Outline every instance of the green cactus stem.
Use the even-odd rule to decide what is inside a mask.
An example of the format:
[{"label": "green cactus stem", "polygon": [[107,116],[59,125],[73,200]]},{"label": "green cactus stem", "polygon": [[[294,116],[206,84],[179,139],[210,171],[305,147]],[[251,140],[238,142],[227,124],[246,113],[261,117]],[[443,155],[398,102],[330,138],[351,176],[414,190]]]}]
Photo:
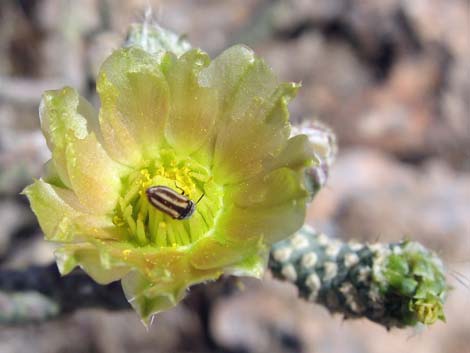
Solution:
[{"label": "green cactus stem", "polygon": [[305,226],[289,239],[275,244],[272,248],[269,265],[270,269],[276,278],[293,283],[298,288],[300,297],[324,306],[332,313],[338,313],[347,318],[367,318],[388,328],[414,326],[420,323],[429,325],[439,320],[445,321],[443,306],[448,288],[445,279],[443,264],[437,255],[415,242],[406,241],[388,244],[381,243],[369,245],[351,242],[345,243],[317,232],[309,226]]}]

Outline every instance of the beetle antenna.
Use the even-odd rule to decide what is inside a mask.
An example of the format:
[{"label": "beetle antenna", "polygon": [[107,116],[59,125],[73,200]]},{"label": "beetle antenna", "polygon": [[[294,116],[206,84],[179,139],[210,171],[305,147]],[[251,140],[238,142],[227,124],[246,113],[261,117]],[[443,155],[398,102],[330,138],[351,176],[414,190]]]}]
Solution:
[{"label": "beetle antenna", "polygon": [[196,204],[197,205],[205,195],[205,193],[203,193],[197,201]]},{"label": "beetle antenna", "polygon": [[181,195],[185,195],[185,192],[183,188],[179,187],[176,181],[175,182],[175,187],[181,191],[182,192]]}]

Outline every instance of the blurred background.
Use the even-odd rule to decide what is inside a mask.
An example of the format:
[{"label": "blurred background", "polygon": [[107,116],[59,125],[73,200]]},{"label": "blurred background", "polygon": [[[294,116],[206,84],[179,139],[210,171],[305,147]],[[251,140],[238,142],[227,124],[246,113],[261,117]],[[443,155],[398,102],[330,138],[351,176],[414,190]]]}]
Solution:
[{"label": "blurred background", "polygon": [[52,260],[52,247],[46,243],[25,198],[18,193],[39,174],[49,154],[39,129],[38,105],[42,91],[70,85],[95,102],[95,77],[100,64],[111,51],[120,46],[130,22],[142,20],[147,1],[153,6],[156,18],[161,25],[188,36],[193,45],[206,49],[213,57],[232,44],[241,42],[249,45],[270,64],[283,80],[303,82],[297,99],[291,104],[292,122],[318,118],[330,125],[337,134],[340,150],[327,187],[317,197],[309,210],[307,222],[335,237],[365,241],[392,241],[407,238],[420,241],[439,253],[446,262],[452,287],[446,308],[447,321],[424,330],[388,331],[364,320],[346,321],[329,315],[323,308],[301,302],[292,287],[266,277],[266,281],[245,280],[228,290],[223,285],[205,292],[203,301],[195,289],[184,304],[157,317],[155,325],[148,332],[131,311],[84,310],[51,321],[0,327],[0,353],[82,353],[165,352],[298,353],[469,353],[470,346],[470,2],[466,0],[202,0],[142,1],[81,0],[1,0],[0,5],[0,268],[25,268],[33,264],[49,264]]}]

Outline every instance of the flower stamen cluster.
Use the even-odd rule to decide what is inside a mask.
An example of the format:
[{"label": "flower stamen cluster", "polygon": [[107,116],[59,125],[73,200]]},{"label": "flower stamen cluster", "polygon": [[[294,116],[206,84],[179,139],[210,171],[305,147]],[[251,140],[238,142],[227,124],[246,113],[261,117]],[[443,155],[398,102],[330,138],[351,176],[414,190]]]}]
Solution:
[{"label": "flower stamen cluster", "polygon": [[[205,167],[186,158],[178,158],[170,151],[163,150],[160,157],[150,162],[145,163],[145,167],[140,168],[123,177],[122,182],[124,186],[112,219],[114,224],[118,227],[122,227],[127,236],[128,241],[133,242],[137,246],[173,247],[186,246],[196,242],[200,237],[210,235],[210,230],[214,224],[217,214],[222,207],[223,187],[216,184],[211,177],[210,172]],[[148,200],[146,192],[150,187],[158,185],[170,187],[193,200],[200,200],[193,215],[188,219],[184,220],[174,219],[151,205]]]}]

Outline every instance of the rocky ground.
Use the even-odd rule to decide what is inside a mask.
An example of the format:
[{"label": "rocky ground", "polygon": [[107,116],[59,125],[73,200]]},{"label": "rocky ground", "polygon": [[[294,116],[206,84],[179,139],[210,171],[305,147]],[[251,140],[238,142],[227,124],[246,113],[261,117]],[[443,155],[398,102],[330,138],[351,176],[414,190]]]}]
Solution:
[{"label": "rocky ground", "polygon": [[[308,222],[337,237],[364,241],[410,239],[419,240],[442,255],[449,269],[449,281],[453,286],[446,309],[448,322],[422,331],[386,331],[377,325],[364,321],[346,322],[328,315],[325,310],[297,300],[294,289],[268,278],[262,282],[246,280],[228,290],[216,289],[202,295],[192,293],[185,304],[159,317],[155,326],[147,333],[132,312],[83,311],[55,321],[0,329],[0,353],[111,352],[247,352],[377,353],[381,352],[470,353],[470,320],[467,314],[470,309],[470,3],[466,0],[373,1],[345,0],[204,0],[198,1],[174,0],[170,1],[151,1],[160,24],[188,35],[191,42],[215,55],[231,44],[241,42],[251,45],[286,80],[302,81],[303,87],[292,107],[292,121],[318,118],[332,126],[338,136],[340,152],[327,187],[316,198],[309,211]],[[49,154],[38,128],[37,107],[42,91],[66,85],[74,86],[95,102],[94,80],[99,64],[110,51],[120,45],[128,23],[142,18],[146,1],[87,0],[83,1],[40,0],[0,1],[0,223],[0,266],[17,268],[51,261],[50,245],[41,240],[41,234],[24,198],[17,193],[38,174]]]}]

